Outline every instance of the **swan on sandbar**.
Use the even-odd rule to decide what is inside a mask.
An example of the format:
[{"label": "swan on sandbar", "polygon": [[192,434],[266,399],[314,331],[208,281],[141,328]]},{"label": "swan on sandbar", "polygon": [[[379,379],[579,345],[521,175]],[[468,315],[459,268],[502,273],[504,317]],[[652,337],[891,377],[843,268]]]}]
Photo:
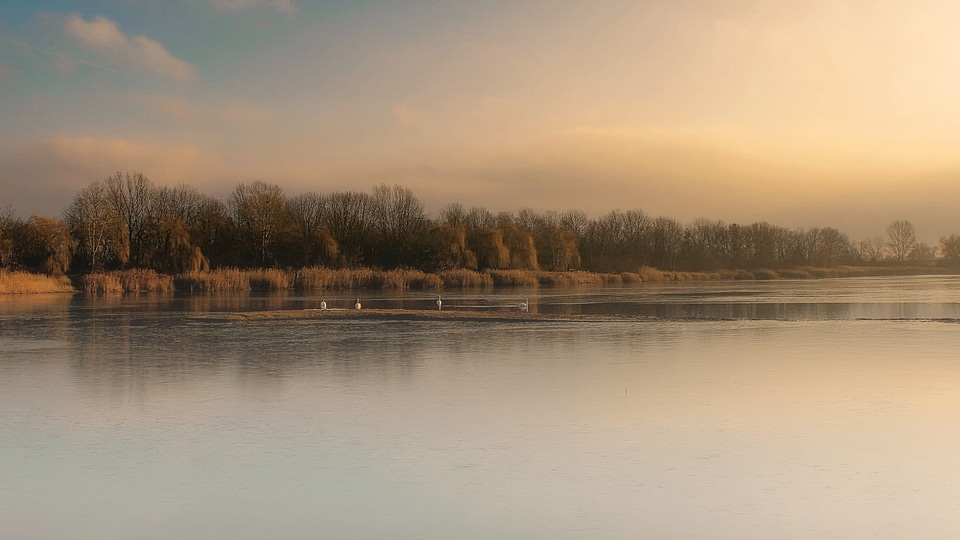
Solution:
[{"label": "swan on sandbar", "polygon": [[361,308],[361,304],[359,298],[357,298],[356,301],[355,305],[355,309],[360,310]]},{"label": "swan on sandbar", "polygon": [[327,309],[327,305],[325,301],[326,300],[321,300],[320,304],[320,308],[321,310],[325,310]]},{"label": "swan on sandbar", "polygon": [[442,302],[441,297],[439,294],[438,297],[436,301],[436,303],[438,310],[442,310]]},{"label": "swan on sandbar", "polygon": [[527,312],[529,308],[529,304],[527,299],[524,299],[518,306],[520,311],[523,312]]}]

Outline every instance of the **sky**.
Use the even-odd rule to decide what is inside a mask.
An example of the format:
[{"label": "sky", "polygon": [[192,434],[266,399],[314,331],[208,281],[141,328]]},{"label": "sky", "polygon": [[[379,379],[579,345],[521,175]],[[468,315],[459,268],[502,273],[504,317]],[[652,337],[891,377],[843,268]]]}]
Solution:
[{"label": "sky", "polygon": [[280,185],[286,194],[370,189],[381,182],[411,188],[432,214],[451,201],[496,211],[580,209],[593,218],[615,209],[637,209],[687,222],[702,216],[737,224],[764,221],[788,227],[834,226],[857,240],[883,235],[884,225],[896,219],[909,219],[926,242],[960,230],[955,206],[960,200],[960,79],[960,3],[950,0],[592,0],[395,0],[52,0],[41,2],[0,0],[0,207],[11,206],[21,215],[59,216],[78,190],[117,171],[141,172],[158,185],[188,184],[223,199],[239,184],[258,180]]}]

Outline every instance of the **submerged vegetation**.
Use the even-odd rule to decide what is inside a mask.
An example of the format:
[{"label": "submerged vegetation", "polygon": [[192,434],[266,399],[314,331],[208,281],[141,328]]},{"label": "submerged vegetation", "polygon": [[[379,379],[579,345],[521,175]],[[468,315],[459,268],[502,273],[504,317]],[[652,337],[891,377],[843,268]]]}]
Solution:
[{"label": "submerged vegetation", "polygon": [[71,289],[67,274],[73,276],[74,288],[91,293],[184,291],[191,292],[353,289],[426,289],[484,287],[550,286],[725,279],[766,279],[941,272],[960,268],[960,234],[945,235],[936,248],[918,241],[912,225],[904,220],[892,221],[882,237],[854,242],[834,227],[790,229],[763,222],[744,225],[701,218],[685,224],[668,217],[652,217],[640,210],[614,211],[594,219],[577,210],[539,213],[525,208],[515,214],[449,204],[432,219],[410,189],[379,184],[369,193],[349,191],[324,194],[309,192],[287,198],[279,186],[260,182],[239,185],[225,201],[206,196],[189,186],[156,186],[142,174],[118,173],[81,189],[59,219],[41,216],[19,219],[10,207],[0,212],[0,293]]}]

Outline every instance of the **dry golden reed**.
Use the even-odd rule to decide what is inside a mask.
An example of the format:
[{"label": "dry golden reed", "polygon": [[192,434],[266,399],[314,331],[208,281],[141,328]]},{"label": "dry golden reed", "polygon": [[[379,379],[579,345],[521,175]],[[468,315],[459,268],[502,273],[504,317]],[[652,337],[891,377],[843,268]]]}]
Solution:
[{"label": "dry golden reed", "polygon": [[58,293],[70,293],[76,292],[67,276],[50,276],[25,272],[0,270],[0,294]]},{"label": "dry golden reed", "polygon": [[280,291],[289,289],[291,286],[291,280],[283,270],[271,268],[255,270],[248,271],[250,287],[251,290],[258,291]]},{"label": "dry golden reed", "polygon": [[140,269],[132,269],[119,271],[90,273],[84,276],[81,281],[85,293],[92,294],[125,293],[158,292],[170,292],[174,290],[174,285],[172,276],[158,273],[152,270]]},{"label": "dry golden reed", "polygon": [[539,285],[539,280],[536,272],[521,270],[488,270],[487,272],[491,277],[495,287],[534,287]]},{"label": "dry golden reed", "polygon": [[494,283],[492,277],[486,273],[481,273],[467,269],[455,269],[441,272],[439,276],[443,282],[443,286],[447,288],[484,288],[493,287]]},{"label": "dry golden reed", "polygon": [[769,269],[759,269],[754,272],[754,279],[759,280],[774,280],[779,279],[779,275],[776,271]]},{"label": "dry golden reed", "polygon": [[176,291],[187,292],[227,292],[250,291],[250,280],[246,271],[233,268],[225,268],[211,271],[190,272],[177,276],[174,281]]}]

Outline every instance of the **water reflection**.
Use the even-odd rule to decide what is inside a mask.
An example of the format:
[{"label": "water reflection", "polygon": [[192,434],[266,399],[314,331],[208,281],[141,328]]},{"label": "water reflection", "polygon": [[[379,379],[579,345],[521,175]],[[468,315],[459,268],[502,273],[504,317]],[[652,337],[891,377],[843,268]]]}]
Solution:
[{"label": "water reflection", "polygon": [[[782,284],[794,297],[761,283],[560,290],[444,293],[445,309],[508,309],[521,296],[541,310],[650,316],[611,321],[551,322],[307,320],[230,321],[196,317],[197,312],[312,308],[320,296],[290,295],[203,297],[50,298],[0,304],[0,536],[36,538],[80,537],[381,538],[951,538],[960,527],[955,507],[960,494],[960,410],[954,405],[960,388],[956,325],[924,320],[956,310],[955,278],[919,278],[900,285],[884,280]],[[431,296],[408,292],[363,299],[365,305],[429,309]],[[328,302],[353,300],[346,294],[327,296]]]}]

